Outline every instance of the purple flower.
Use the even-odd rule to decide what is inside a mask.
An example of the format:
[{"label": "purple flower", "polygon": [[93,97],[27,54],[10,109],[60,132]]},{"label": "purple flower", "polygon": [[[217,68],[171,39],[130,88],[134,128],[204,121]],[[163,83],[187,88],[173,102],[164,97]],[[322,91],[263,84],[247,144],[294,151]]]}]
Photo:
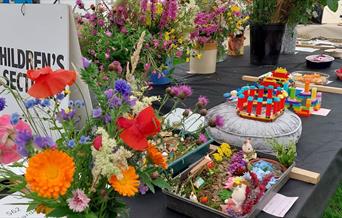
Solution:
[{"label": "purple flower", "polygon": [[131,107],[135,106],[136,103],[136,99],[134,98],[129,97],[131,96],[124,96],[124,98],[123,98],[126,103]]},{"label": "purple flower", "polygon": [[112,120],[111,116],[108,114],[107,113],[104,117],[104,122],[107,124],[111,122]]},{"label": "purple flower", "polygon": [[6,106],[6,102],[5,98],[2,98],[1,96],[0,101],[0,111],[4,110],[4,109]]},{"label": "purple flower", "polygon": [[208,141],[208,140],[205,134],[201,133],[199,136],[199,141],[202,143],[204,143]]},{"label": "purple flower", "polygon": [[232,175],[239,175],[243,174],[246,170],[247,164],[245,160],[243,158],[243,153],[244,152],[240,151],[236,153],[235,153],[232,155],[230,164],[228,168],[228,172]]},{"label": "purple flower", "polygon": [[17,150],[20,155],[24,157],[26,157],[28,156],[28,152],[26,146],[32,139],[32,133],[30,131],[26,130],[22,131],[18,131],[16,134],[16,138],[15,141],[17,146]]},{"label": "purple flower", "polygon": [[148,4],[148,0],[141,0],[141,5],[140,3],[141,10],[143,13],[146,12]]},{"label": "purple flower", "polygon": [[143,195],[145,195],[149,189],[148,186],[147,186],[142,182],[140,182],[139,187],[139,192]]},{"label": "purple flower", "polygon": [[92,113],[93,118],[100,118],[102,114],[102,110],[99,106],[98,108],[94,109]]},{"label": "purple flower", "polygon": [[59,122],[65,121],[69,121],[73,119],[76,113],[76,110],[72,109],[69,109],[65,110],[63,109],[58,113],[57,118]]},{"label": "purple flower", "polygon": [[48,137],[35,136],[33,140],[34,144],[38,146],[37,147],[42,149],[47,148],[54,148],[56,145],[52,138],[47,136]]},{"label": "purple flower", "polygon": [[68,205],[71,210],[75,212],[83,212],[89,205],[90,200],[91,200],[82,190],[78,189],[77,189],[72,192],[73,196],[71,198],[67,199]]},{"label": "purple flower", "polygon": [[181,85],[180,87],[179,85],[180,92],[180,96],[178,97],[183,98],[188,97],[192,95],[192,90],[190,86],[185,85]]},{"label": "purple flower", "polygon": [[114,108],[118,107],[122,105],[122,101],[121,98],[117,97],[119,96],[114,95],[113,97],[108,100],[109,107],[112,109],[113,108]]},{"label": "purple flower", "polygon": [[101,27],[102,27],[106,24],[105,23],[103,19],[99,19],[97,22],[97,24]]},{"label": "purple flower", "polygon": [[113,97],[114,93],[114,90],[113,89],[109,89],[105,91],[104,94],[106,95],[107,99],[108,100]]},{"label": "purple flower", "polygon": [[126,80],[120,79],[118,80],[116,80],[114,85],[115,91],[119,93],[124,96],[132,95],[131,94],[131,87],[127,82]]},{"label": "purple flower", "polygon": [[79,142],[81,144],[85,144],[89,142],[90,141],[90,137],[88,136],[81,136]]},{"label": "purple flower", "polygon": [[90,66],[91,61],[84,57],[82,57],[82,60],[83,68],[86,69]]},{"label": "purple flower", "polygon": [[198,101],[197,105],[201,108],[206,107],[208,103],[208,98],[204,96],[200,96],[198,99]]},{"label": "purple flower", "polygon": [[224,123],[224,117],[220,115],[216,115],[215,120],[215,122],[216,126],[221,127],[223,127]]},{"label": "purple flower", "polygon": [[158,0],[151,0],[151,16],[152,20],[154,20],[156,12],[156,5],[158,2]]}]

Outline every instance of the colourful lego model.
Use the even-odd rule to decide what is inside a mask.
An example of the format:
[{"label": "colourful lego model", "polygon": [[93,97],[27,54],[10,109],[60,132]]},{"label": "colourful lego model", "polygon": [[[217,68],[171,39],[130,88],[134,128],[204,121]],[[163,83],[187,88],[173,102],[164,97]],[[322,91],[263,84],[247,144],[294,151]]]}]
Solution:
[{"label": "colourful lego model", "polygon": [[238,115],[244,118],[252,119],[267,122],[271,122],[275,120],[282,115],[285,109],[285,103],[287,96],[287,92],[283,88],[279,87],[275,88],[271,86],[266,87],[262,85],[258,85],[254,86],[246,86],[242,87],[238,93],[237,112]]},{"label": "colourful lego model", "polygon": [[304,90],[300,89],[301,88],[290,87],[289,90],[289,96],[286,101],[286,108],[292,108],[294,112],[300,116],[307,117],[311,115],[313,111],[316,111],[320,109],[322,100],[322,94],[321,92],[317,92],[317,88],[311,88],[311,91],[310,88],[310,82],[308,79],[306,82],[305,80],[305,85]]},{"label": "colourful lego model", "polygon": [[260,84],[266,87],[270,86],[270,85],[276,88],[280,87],[284,87],[286,85],[288,88],[293,82],[290,78],[290,73],[284,68],[279,67],[273,71],[272,71],[271,75],[267,76],[264,77],[259,80],[259,84]]}]

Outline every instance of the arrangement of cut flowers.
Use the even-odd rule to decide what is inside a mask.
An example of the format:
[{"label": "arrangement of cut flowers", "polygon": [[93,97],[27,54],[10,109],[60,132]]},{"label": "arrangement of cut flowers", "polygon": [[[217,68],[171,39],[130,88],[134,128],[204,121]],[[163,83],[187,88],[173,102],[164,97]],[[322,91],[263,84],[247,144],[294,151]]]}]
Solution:
[{"label": "arrangement of cut flowers", "polygon": [[[174,202],[168,206],[176,210],[172,205],[186,204],[191,205],[197,204],[199,208],[190,213],[186,211],[178,211],[192,217],[201,217],[197,214],[201,210],[201,214],[208,214],[209,211],[216,211],[215,215],[219,214],[223,217],[244,217],[254,212],[256,205],[263,200],[263,196],[270,190],[277,191],[281,188],[280,184],[289,178],[288,174],[293,165],[294,159],[285,166],[281,164],[284,158],[280,158],[281,162],[277,161],[275,156],[271,159],[258,157],[251,144],[250,140],[246,140],[241,150],[234,149],[226,143],[222,144],[214,151],[188,170],[181,174],[172,181],[172,185],[171,192],[165,192],[169,198],[178,199],[176,204],[173,199],[169,201]],[[277,149],[284,146],[276,143],[277,158],[284,157],[285,153],[295,157],[295,152],[293,153],[293,146],[291,146],[291,152],[287,151],[281,152]]]},{"label": "arrangement of cut flowers", "polygon": [[[200,133],[209,125],[213,127],[222,125],[222,118],[217,117],[192,134],[191,141],[200,142],[185,148],[186,144],[172,146],[170,150],[170,143],[165,142],[168,132],[175,133],[175,130],[165,123],[165,119],[159,115],[166,102],[172,100],[176,105],[192,94],[191,88],[185,85],[177,85],[168,89],[159,109],[153,109],[152,102],[161,100],[158,96],[146,97],[143,92],[148,88],[134,77],[144,37],[143,32],[124,74],[112,74],[105,82],[101,83],[98,65],[86,61],[78,77],[78,72],[60,69],[55,71],[49,67],[28,70],[27,75],[34,83],[27,92],[31,96],[25,99],[0,80],[0,85],[5,88],[1,93],[7,92],[13,96],[22,110],[14,113],[0,116],[0,138],[1,160],[0,175],[9,182],[1,185],[1,189],[17,194],[29,200],[28,210],[34,210],[45,213],[47,217],[106,217],[110,218],[125,215],[125,204],[120,201],[120,196],[131,197],[138,193],[144,193],[148,190],[155,191],[154,187],[169,188],[164,172],[168,167],[168,163],[192,150],[197,145],[207,140],[206,136]],[[84,99],[70,99],[70,86],[77,87],[76,79],[80,76],[94,95],[93,110],[88,113]],[[201,96],[193,111],[200,111],[205,115],[208,98]],[[8,166],[25,168],[24,176],[15,174]],[[0,110],[6,108],[6,98],[0,98]],[[180,129],[177,133],[181,139],[188,140]],[[184,117],[191,115],[185,113]]]}]

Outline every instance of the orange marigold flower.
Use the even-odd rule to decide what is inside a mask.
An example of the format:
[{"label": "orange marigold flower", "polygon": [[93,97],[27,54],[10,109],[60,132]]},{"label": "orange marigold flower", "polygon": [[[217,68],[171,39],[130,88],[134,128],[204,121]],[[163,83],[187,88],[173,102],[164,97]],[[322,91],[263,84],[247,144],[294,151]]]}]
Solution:
[{"label": "orange marigold flower", "polygon": [[162,167],[163,169],[167,169],[168,165],[167,164],[166,159],[162,154],[153,144],[149,144],[149,147],[147,149],[147,153],[149,157],[153,162],[155,164]]},{"label": "orange marigold flower", "polygon": [[116,191],[123,196],[133,197],[138,191],[139,182],[139,178],[134,167],[130,166],[127,169],[122,171],[123,177],[124,178],[118,179],[114,174],[109,180],[109,182],[115,190]]},{"label": "orange marigold flower", "polygon": [[31,191],[38,193],[39,196],[47,198],[57,198],[60,196],[64,195],[71,184],[75,170],[75,165],[73,159],[64,152],[52,149],[47,149],[29,159],[28,166],[26,171],[25,178],[29,187]]}]

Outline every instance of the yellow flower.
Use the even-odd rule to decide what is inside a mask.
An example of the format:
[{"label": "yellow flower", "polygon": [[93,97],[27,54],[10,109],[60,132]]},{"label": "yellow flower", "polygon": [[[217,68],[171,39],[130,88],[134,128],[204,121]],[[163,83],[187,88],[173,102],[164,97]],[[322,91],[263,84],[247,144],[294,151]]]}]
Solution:
[{"label": "yellow flower", "polygon": [[186,58],[186,62],[189,62],[190,60],[190,58]]},{"label": "yellow flower", "polygon": [[188,49],[187,48],[186,54],[189,55],[190,54],[190,50]]},{"label": "yellow flower", "polygon": [[163,6],[160,2],[159,4],[158,2],[157,7],[156,13],[159,15],[161,15],[163,11]]},{"label": "yellow flower", "polygon": [[218,146],[217,151],[221,156],[224,156],[224,154],[220,146],[219,148]]},{"label": "yellow flower", "polygon": [[68,89],[67,88],[64,92],[65,95],[67,95],[71,93],[72,92]]},{"label": "yellow flower", "polygon": [[125,196],[131,197],[135,195],[138,191],[139,181],[139,177],[136,173],[136,171],[134,167],[130,166],[125,170],[123,172],[122,170],[123,178],[119,180],[114,174],[109,180],[109,182],[112,186],[120,195]]},{"label": "yellow flower", "polygon": [[53,208],[50,208],[46,206],[43,204],[39,204],[35,209],[36,213],[41,214],[41,213],[44,214],[49,214],[52,210],[53,212]]},{"label": "yellow flower", "polygon": [[170,40],[170,36],[168,32],[166,32],[164,38],[166,41]]},{"label": "yellow flower", "polygon": [[175,29],[172,28],[170,32],[173,33],[175,32]]},{"label": "yellow flower", "polygon": [[221,162],[223,160],[222,156],[218,153],[214,153],[213,155],[214,159],[218,162]]},{"label": "yellow flower", "polygon": [[37,193],[40,197],[49,198],[54,198],[56,199],[60,196],[64,195],[71,184],[73,180],[73,176],[75,171],[75,165],[73,159],[67,154],[61,151],[48,149],[30,158],[29,161],[25,176],[26,181],[30,190]]},{"label": "yellow flower", "polygon": [[202,54],[200,53],[198,54],[197,55],[197,59],[201,59],[202,58]]},{"label": "yellow flower", "polygon": [[220,147],[225,156],[228,158],[232,155],[232,152],[229,144],[225,143],[222,143]]},{"label": "yellow flower", "polygon": [[242,177],[234,177],[233,182],[234,180],[234,184],[239,185],[242,183],[243,179]]},{"label": "yellow flower", "polygon": [[240,11],[240,7],[236,5],[233,5],[231,8],[232,11],[235,12],[239,12]]},{"label": "yellow flower", "polygon": [[178,41],[181,45],[183,42],[183,40],[181,36],[178,40]]}]

